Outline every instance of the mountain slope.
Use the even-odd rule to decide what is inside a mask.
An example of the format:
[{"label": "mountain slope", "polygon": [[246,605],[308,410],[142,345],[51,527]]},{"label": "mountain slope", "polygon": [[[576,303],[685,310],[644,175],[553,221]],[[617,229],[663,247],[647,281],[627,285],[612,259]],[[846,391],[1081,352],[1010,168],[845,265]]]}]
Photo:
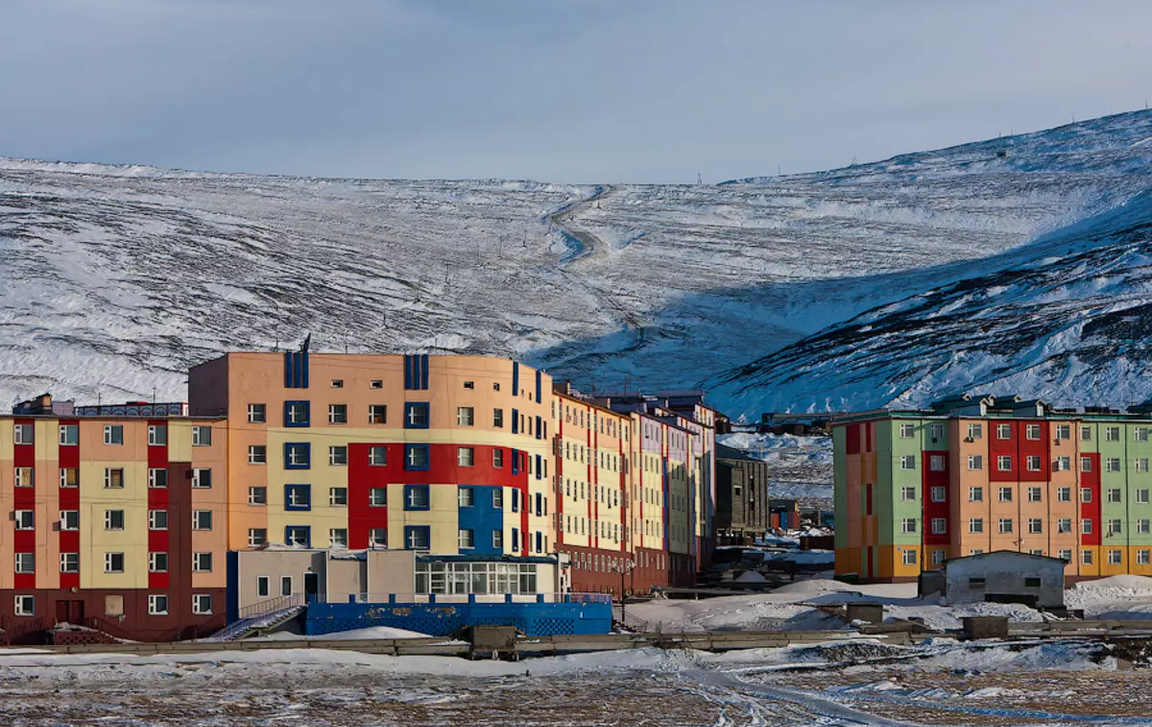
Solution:
[{"label": "mountain slope", "polygon": [[[834,171],[719,185],[559,185],[530,182],[339,180],[168,171],[147,168],[0,159],[0,403],[48,390],[80,399],[183,396],[183,369],[227,349],[293,345],[309,332],[321,350],[469,352],[520,356],[584,387],[685,385],[761,359],[871,309],[972,276],[974,261],[998,260],[1041,236],[1115,209],[1148,189],[1152,113],[1136,112],[1028,135],[915,154]],[[764,391],[760,379],[727,377],[715,400],[723,407],[808,406],[822,399],[802,385]]]}]

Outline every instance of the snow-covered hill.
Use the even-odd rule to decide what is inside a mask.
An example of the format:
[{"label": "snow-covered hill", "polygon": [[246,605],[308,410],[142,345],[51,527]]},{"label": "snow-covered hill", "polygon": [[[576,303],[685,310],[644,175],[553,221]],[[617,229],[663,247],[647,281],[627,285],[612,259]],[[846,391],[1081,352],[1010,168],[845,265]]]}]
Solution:
[{"label": "snow-covered hill", "polygon": [[[912,297],[1037,260],[1038,238],[1061,240],[1069,249],[1095,245],[1061,229],[1108,214],[1147,190],[1152,150],[1152,112],[1135,112],[1028,135],[915,154],[828,172],[716,185],[561,185],[530,182],[337,180],[167,171],[150,168],[0,159],[0,403],[48,390],[80,399],[183,396],[183,368],[228,348],[289,346],[311,331],[315,347],[326,350],[472,352],[520,356],[590,389],[645,382],[649,387],[717,382],[715,403],[739,413],[762,409],[869,405],[882,399],[930,397],[933,391],[988,381],[984,374],[938,376],[922,386],[917,370],[938,365],[939,351],[917,338]],[[861,315],[908,315],[909,325],[887,331],[885,358],[909,346],[906,366],[893,359],[880,368],[855,363],[867,346],[836,347],[833,333]],[[1134,279],[1114,277],[1109,288],[1141,296]],[[1126,334],[1110,326],[1088,329],[1101,342]],[[1013,384],[1047,387],[1054,378],[1037,375]],[[1014,319],[1007,305],[997,317],[1006,331]],[[1028,351],[1007,351],[1002,358],[1028,360]],[[1132,202],[1125,213],[1139,216],[1142,202]],[[1118,375],[1103,380],[1114,392]]]}]

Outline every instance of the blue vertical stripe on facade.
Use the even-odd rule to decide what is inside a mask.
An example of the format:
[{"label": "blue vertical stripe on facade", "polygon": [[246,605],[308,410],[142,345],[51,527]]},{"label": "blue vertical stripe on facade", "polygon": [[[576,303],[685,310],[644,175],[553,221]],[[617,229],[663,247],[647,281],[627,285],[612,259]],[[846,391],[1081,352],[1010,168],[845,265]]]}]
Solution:
[{"label": "blue vertical stripe on facade", "polygon": [[512,376],[512,396],[519,396],[519,363],[514,361],[513,363]]},{"label": "blue vertical stripe on facade", "polygon": [[664,505],[662,514],[663,524],[663,551],[670,552],[669,523],[669,493],[668,470],[668,463],[667,459],[662,459],[661,463],[662,471],[662,488]]},{"label": "blue vertical stripe on facade", "polygon": [[238,613],[239,609],[238,603],[239,597],[238,551],[227,551],[226,556],[226,621],[230,624],[239,619]]},{"label": "blue vertical stripe on facade", "polygon": [[515,434],[519,433],[519,419],[518,415],[519,413],[517,409],[512,409],[512,433]]},{"label": "blue vertical stripe on facade", "polygon": [[504,548],[496,548],[493,543],[493,532],[503,532],[503,509],[498,509],[493,506],[493,491],[499,486],[461,486],[461,489],[471,489],[473,493],[473,505],[465,507],[458,507],[458,528],[463,529],[472,529],[474,538],[474,548],[462,548],[458,551],[463,555],[473,554],[478,555],[501,555]]},{"label": "blue vertical stripe on facade", "polygon": [[539,439],[543,439],[542,422],[542,418],[539,416],[535,416],[535,438],[539,440]]},{"label": "blue vertical stripe on facade", "polygon": [[535,375],[536,383],[536,399],[539,403],[543,401],[542,390],[542,371],[537,370]]},{"label": "blue vertical stripe on facade", "polygon": [[421,384],[420,389],[429,389],[429,355],[427,354],[422,355],[420,360],[421,370],[420,382]]},{"label": "blue vertical stripe on facade", "polygon": [[301,352],[300,351],[302,373],[301,380],[301,388],[309,388],[309,352],[306,350]]},{"label": "blue vertical stripe on facade", "polygon": [[407,391],[413,389],[411,356],[407,355],[404,355],[404,387]]},{"label": "blue vertical stripe on facade", "polygon": [[428,389],[429,354],[421,355],[404,355],[404,385],[406,390],[421,390]]},{"label": "blue vertical stripe on facade", "polygon": [[[514,475],[518,474],[520,470],[520,466],[519,450],[515,449],[511,450],[512,455],[511,472]],[[518,491],[514,490],[513,494],[514,499]]]},{"label": "blue vertical stripe on facade", "polygon": [[543,479],[542,470],[542,463],[543,459],[541,454],[535,454],[535,475],[537,480]]},{"label": "blue vertical stripe on facade", "polygon": [[299,352],[285,352],[285,388],[308,388],[309,382],[309,355],[307,351]]},{"label": "blue vertical stripe on facade", "polygon": [[294,366],[295,360],[292,352],[285,352],[284,357],[284,384],[285,388],[295,388],[294,383],[295,379],[294,374]]}]

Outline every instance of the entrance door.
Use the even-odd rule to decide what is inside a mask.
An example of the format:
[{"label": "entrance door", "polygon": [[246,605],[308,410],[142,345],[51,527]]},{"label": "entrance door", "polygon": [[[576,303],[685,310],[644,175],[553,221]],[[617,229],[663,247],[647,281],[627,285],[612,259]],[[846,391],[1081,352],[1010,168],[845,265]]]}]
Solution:
[{"label": "entrance door", "polygon": [[304,591],[307,603],[313,602],[317,599],[319,583],[318,574],[313,572],[306,572],[304,575]]},{"label": "entrance door", "polygon": [[82,625],[84,618],[84,600],[71,600],[69,601],[61,600],[56,602],[56,623],[62,623],[66,622],[75,625]]}]

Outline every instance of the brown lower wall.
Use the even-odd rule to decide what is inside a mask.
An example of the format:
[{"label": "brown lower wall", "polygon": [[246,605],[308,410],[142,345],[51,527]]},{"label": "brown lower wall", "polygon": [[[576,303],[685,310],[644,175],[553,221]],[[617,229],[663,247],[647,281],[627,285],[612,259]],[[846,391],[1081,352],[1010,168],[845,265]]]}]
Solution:
[{"label": "brown lower wall", "polygon": [[[182,589],[82,590],[74,592],[70,589],[0,589],[0,624],[11,643],[25,644],[44,643],[49,629],[59,622],[69,622],[100,630],[120,638],[142,641],[172,641],[209,635],[225,626],[226,588],[194,589],[196,594],[212,595],[213,614],[201,615],[192,613],[192,595]],[[166,615],[149,615],[148,610],[148,595],[168,595],[170,612]],[[32,595],[35,599],[35,616],[15,616],[15,599],[16,595]],[[123,617],[110,616],[106,612],[107,596],[123,596]]]}]

